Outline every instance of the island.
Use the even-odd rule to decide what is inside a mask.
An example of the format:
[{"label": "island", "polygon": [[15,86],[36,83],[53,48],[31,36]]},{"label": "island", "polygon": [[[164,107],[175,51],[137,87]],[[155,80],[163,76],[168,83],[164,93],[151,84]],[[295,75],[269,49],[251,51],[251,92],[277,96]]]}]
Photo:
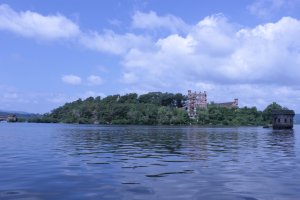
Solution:
[{"label": "island", "polygon": [[123,124],[146,125],[192,125],[215,126],[258,126],[272,123],[272,110],[289,110],[274,102],[261,111],[254,107],[238,107],[238,100],[236,97],[233,102],[221,103],[207,102],[207,92],[195,93],[188,91],[188,95],[184,95],[180,93],[172,94],[174,93],[150,92],[146,94],[139,95],[135,93],[131,93],[123,95],[111,95],[104,98],[98,97],[90,97],[84,100],[80,99],[73,102],[67,103],[40,117],[32,118],[28,122],[51,123],[66,123],[89,124]]}]

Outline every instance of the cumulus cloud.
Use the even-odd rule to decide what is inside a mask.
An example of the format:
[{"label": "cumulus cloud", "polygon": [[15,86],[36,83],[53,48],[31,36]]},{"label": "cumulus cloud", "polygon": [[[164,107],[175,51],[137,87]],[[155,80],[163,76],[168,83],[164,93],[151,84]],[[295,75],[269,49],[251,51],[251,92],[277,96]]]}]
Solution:
[{"label": "cumulus cloud", "polygon": [[138,35],[132,33],[118,34],[110,30],[106,30],[101,33],[94,31],[87,30],[83,32],[78,25],[71,20],[61,14],[51,15],[43,15],[39,13],[27,10],[18,12],[14,10],[9,6],[5,4],[0,4],[0,30],[9,31],[22,36],[30,38],[45,40],[72,39],[79,44],[84,46],[87,48],[99,51],[118,55],[126,53],[130,49],[134,47],[140,48],[150,43],[149,37]]},{"label": "cumulus cloud", "polygon": [[[131,85],[133,89],[151,91],[151,90],[180,91],[185,91],[190,88],[207,90],[221,94],[223,99],[230,90],[232,98],[239,97],[246,91],[252,93],[250,89],[263,92],[253,93],[252,99],[272,99],[263,94],[264,98],[258,98],[261,93],[267,93],[275,101],[277,97],[286,102],[291,102],[286,98],[277,94],[289,91],[285,96],[292,97],[293,94],[299,90],[300,70],[300,44],[298,37],[300,34],[300,21],[294,18],[289,17],[285,17],[274,23],[270,23],[262,24],[252,28],[241,28],[230,22],[222,15],[214,15],[204,18],[195,25],[191,27],[190,31],[185,35],[171,34],[166,37],[158,38],[151,48],[147,51],[141,50],[137,48],[132,49],[125,55],[123,60],[124,68],[123,81]],[[213,88],[222,88],[217,90]]]},{"label": "cumulus cloud", "polygon": [[[240,106],[246,106],[250,107],[255,106],[262,110],[268,105],[273,102],[278,102],[283,106],[288,107],[294,109],[299,109],[299,106],[297,104],[300,98],[300,90],[296,88],[288,86],[279,86],[275,87],[272,85],[250,84],[240,84],[222,85],[214,84],[210,90],[207,90],[208,94],[208,101],[222,102],[227,101],[232,101],[236,97],[240,99]],[[198,89],[202,89],[201,87]]]},{"label": "cumulus cloud", "polygon": [[247,6],[248,11],[252,14],[260,18],[264,19],[268,19],[274,16],[277,12],[281,11],[285,11],[292,10],[296,5],[300,3],[300,1],[298,0],[255,0],[253,3]]},{"label": "cumulus cloud", "polygon": [[65,83],[73,85],[80,85],[82,81],[80,77],[79,76],[71,75],[65,75],[62,77],[62,81]]},{"label": "cumulus cloud", "polygon": [[247,29],[238,29],[228,22],[224,16],[210,16],[202,20],[185,36],[181,36],[174,34],[168,36],[157,40],[154,50],[147,51],[143,51],[136,49],[131,50],[126,56],[124,60],[125,70],[124,75],[124,79],[128,79],[128,73],[132,77],[138,77],[135,82],[161,83],[162,86],[174,86],[179,82],[188,80],[192,81],[199,80],[227,84],[235,83],[240,84],[245,83],[294,84],[298,83],[300,79],[299,63],[300,47],[300,41],[297,39],[300,34],[300,21],[289,17],[285,17],[275,23],[270,23]]},{"label": "cumulus cloud", "polygon": [[174,33],[177,32],[185,32],[189,29],[189,25],[186,24],[182,19],[177,17],[173,15],[158,16],[155,11],[151,11],[147,13],[136,11],[132,18],[132,25],[134,28],[145,29],[153,29],[151,30],[158,29],[165,29],[170,31]]},{"label": "cumulus cloud", "polygon": [[131,33],[121,34],[117,34],[114,32],[109,30],[105,30],[103,34],[99,34],[98,32],[93,32],[87,33],[82,35],[80,39],[80,43],[86,47],[92,49],[103,52],[111,53],[113,54],[120,55],[125,53],[132,48],[141,48],[146,46],[150,43],[150,39],[147,37],[143,36],[139,36]]},{"label": "cumulus cloud", "polygon": [[49,40],[64,38],[71,38],[78,35],[80,32],[79,27],[73,22],[60,14],[52,15],[45,16],[35,12],[30,11],[20,12],[16,12],[7,5],[3,4],[0,7],[0,29],[14,32],[25,37],[38,38]]},{"label": "cumulus cloud", "polygon": [[101,85],[103,83],[103,79],[99,76],[94,75],[90,75],[87,79],[89,85]]},{"label": "cumulus cloud", "polygon": [[[300,59],[300,20],[290,17],[284,17],[275,22],[261,24],[254,27],[241,27],[229,21],[221,14],[207,16],[196,24],[190,25],[174,15],[166,15],[160,16],[152,11],[145,13],[138,11],[133,15],[131,25],[131,32],[122,34],[109,30],[105,30],[101,32],[93,31],[82,31],[74,22],[59,14],[46,16],[31,11],[17,12],[6,5],[0,5],[0,30],[7,30],[27,37],[47,39],[54,39],[73,38],[80,44],[87,48],[102,52],[118,55],[121,60],[122,83],[125,83],[128,91],[165,91],[184,92],[188,89],[201,90],[207,90],[211,96],[212,100],[230,100],[235,97],[244,98],[244,105],[261,105],[277,100],[285,102],[300,109],[295,103],[299,101]],[[267,7],[265,2],[271,2],[270,10],[284,7],[282,0],[258,0],[248,9],[254,13],[260,11]],[[62,77],[63,82],[75,85],[81,84],[81,78],[74,75],[67,75]],[[92,75],[86,80],[90,84],[102,84],[102,78]],[[163,34],[149,34],[153,30],[168,30]]]}]

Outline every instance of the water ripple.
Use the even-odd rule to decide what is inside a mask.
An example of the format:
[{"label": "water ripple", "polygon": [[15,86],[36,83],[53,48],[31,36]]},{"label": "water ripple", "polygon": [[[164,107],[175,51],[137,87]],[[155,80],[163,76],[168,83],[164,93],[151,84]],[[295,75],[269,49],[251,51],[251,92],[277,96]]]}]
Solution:
[{"label": "water ripple", "polygon": [[267,199],[300,199],[299,187],[300,171],[300,127],[296,125],[294,131],[274,131],[257,127],[221,128],[146,126],[106,126],[46,124],[0,124],[0,199],[168,199],[242,199],[246,200]]}]

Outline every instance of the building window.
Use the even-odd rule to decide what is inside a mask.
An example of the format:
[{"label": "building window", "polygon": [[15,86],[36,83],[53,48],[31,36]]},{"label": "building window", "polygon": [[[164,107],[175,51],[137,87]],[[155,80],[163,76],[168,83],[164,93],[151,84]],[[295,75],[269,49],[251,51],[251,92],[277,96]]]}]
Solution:
[{"label": "building window", "polygon": [[287,118],[285,118],[284,122],[287,123]]},{"label": "building window", "polygon": [[278,123],[280,123],[280,117],[278,120]]}]

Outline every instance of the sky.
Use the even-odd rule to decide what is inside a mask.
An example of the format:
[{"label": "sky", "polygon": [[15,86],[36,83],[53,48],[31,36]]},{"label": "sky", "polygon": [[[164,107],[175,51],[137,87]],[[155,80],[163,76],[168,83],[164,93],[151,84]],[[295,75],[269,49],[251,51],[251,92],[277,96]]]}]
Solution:
[{"label": "sky", "polygon": [[228,102],[238,97],[240,106],[255,106],[262,111],[269,103],[276,102],[300,113],[300,12],[300,0],[186,0],[182,1],[168,0],[85,0],[0,0],[0,110],[22,111],[34,113],[46,113],[67,102],[82,98],[130,93],[135,92],[139,94],[156,91],[187,94],[187,90],[208,92],[208,102]]}]

